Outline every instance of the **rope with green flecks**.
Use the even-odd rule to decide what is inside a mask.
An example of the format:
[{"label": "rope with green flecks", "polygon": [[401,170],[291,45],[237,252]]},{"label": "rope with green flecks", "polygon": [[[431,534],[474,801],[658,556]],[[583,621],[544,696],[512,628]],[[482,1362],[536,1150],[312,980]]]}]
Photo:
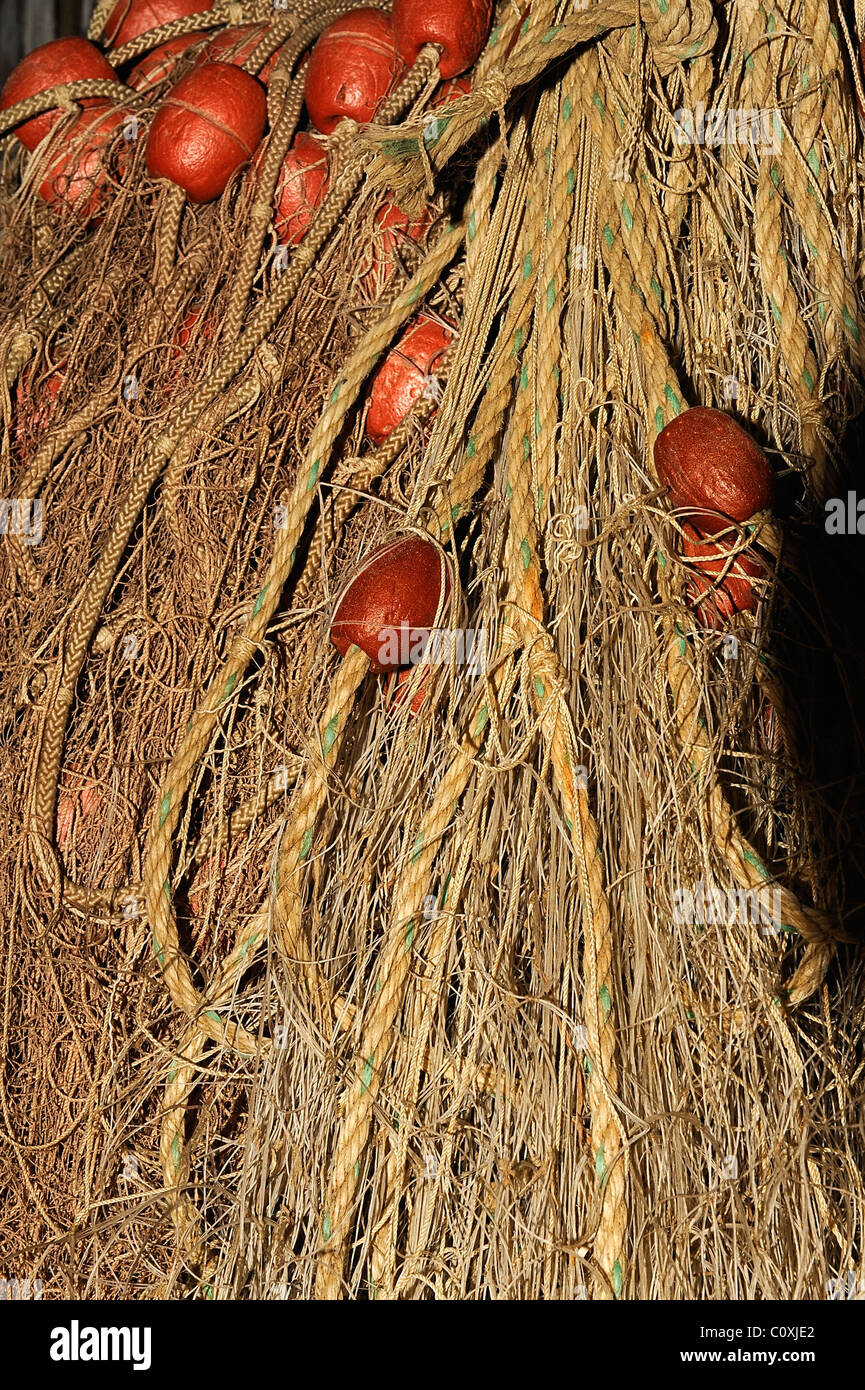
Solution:
[{"label": "rope with green flecks", "polygon": [[[773,153],[764,153],[760,160],[757,186],[754,229],[755,243],[765,290],[777,328],[778,341],[799,415],[802,453],[811,461],[813,491],[819,496],[824,489],[825,451],[820,440],[821,408],[819,401],[819,372],[787,264],[785,245],[786,237],[783,219],[781,169]],[[743,81],[743,93],[750,106],[762,107],[771,94],[771,75],[768,49],[775,31],[774,11],[765,12],[758,0],[742,0],[742,11],[748,22],[746,36],[746,70]]]},{"label": "rope with green flecks", "polygon": [[[590,1065],[588,1080],[595,1171],[599,1184],[600,1211],[592,1248],[602,1277],[595,1281],[598,1298],[620,1297],[624,1288],[627,1221],[627,1140],[619,1112],[615,991],[612,975],[615,942],[605,887],[597,822],[591,812],[587,787],[576,784],[577,746],[567,698],[568,681],[547,628],[541,576],[540,538],[553,468],[549,465],[534,470],[532,484],[545,488],[543,497],[531,491],[524,461],[528,444],[533,457],[555,459],[559,399],[549,394],[544,411],[539,406],[536,384],[530,406],[528,391],[521,407],[518,401],[507,464],[509,523],[504,554],[514,623],[526,646],[534,696],[566,819],[572,835],[580,894],[585,978],[583,1013],[588,1035]],[[578,139],[583,65],[578,59],[562,80],[558,113],[559,141],[555,153],[551,209],[544,221],[540,279],[542,294],[536,303],[534,332],[528,349],[534,360],[544,361],[557,334],[549,325],[558,322],[564,306],[566,226],[569,221]],[[558,265],[560,280],[547,279],[550,264]]]},{"label": "rope with green flecks", "polygon": [[475,766],[485,735],[489,714],[487,700],[474,709],[470,718],[471,728],[437,786],[429,806],[421,818],[397,881],[392,910],[380,952],[376,986],[363,1022],[358,1064],[347,1091],[324,1200],[315,1288],[317,1299],[337,1299],[343,1293],[343,1273],[357,1188],[358,1165],[368,1140],[373,1112],[394,1037],[396,1018],[401,1009],[411,968],[414,925],[427,894],[430,873]]},{"label": "rope with green flecks", "polygon": [[[600,1186],[600,1211],[593,1244],[600,1276],[595,1285],[600,1298],[621,1296],[625,1273],[624,1249],[627,1219],[626,1139],[617,1104],[616,1016],[612,981],[613,937],[601,863],[598,828],[589,808],[587,789],[576,787],[577,747],[566,695],[566,677],[546,625],[539,550],[539,499],[533,493],[533,475],[527,466],[534,447],[540,453],[554,451],[557,416],[545,422],[535,408],[529,382],[534,374],[528,367],[549,337],[544,328],[544,317],[561,312],[562,304],[543,298],[536,312],[511,421],[506,462],[506,487],[509,523],[506,535],[504,569],[508,577],[509,619],[524,646],[534,700],[573,845],[579,888],[586,981],[583,1006],[591,1066],[588,1080],[595,1168]],[[546,218],[539,229],[544,237],[554,235],[554,225]],[[540,246],[539,264],[546,264]],[[579,76],[577,64],[571,76]]]},{"label": "rope with green flecks", "polygon": [[[315,501],[314,491],[348,413],[370,371],[381,352],[459,248],[465,230],[460,225],[444,232],[409,285],[395,300],[387,316],[371,328],[349,359],[311,436],[306,460],[286,509],[285,524],[278,532],[273,558],[244,632],[235,639],[226,661],[211,683],[161,784],[158,815],[150,830],[145,853],[144,889],[156,952],[174,1003],[192,1016],[197,1014],[201,1003],[180,950],[174,913],[165,887],[170,870],[174,832],[179,822],[184,796],[226,703],[237,688],[266,631],[294,565],[295,551],[308,513]],[[210,1035],[221,1036],[221,1024],[208,1019]]]},{"label": "rope with green flecks", "polygon": [[[502,258],[502,246],[509,246],[522,271],[520,286],[513,297],[492,363],[491,374],[465,455],[457,459],[456,470],[445,486],[438,512],[442,534],[447,536],[455,518],[466,509],[480,486],[496,440],[501,431],[520,362],[521,337],[530,320],[534,283],[530,248],[534,243],[532,220],[525,214],[519,241],[514,237],[528,206],[528,166],[515,159],[510,163],[490,228],[476,255],[476,275],[469,284],[461,334],[455,347],[449,381],[426,454],[436,456],[439,438],[447,439],[456,403],[464,399],[473,375],[467,361],[487,335],[480,326],[494,317],[498,299],[494,273],[507,277],[507,261]],[[316,1278],[316,1295],[326,1299],[340,1296],[358,1157],[368,1140],[371,1110],[382,1070],[387,1060],[394,1021],[403,1004],[411,957],[409,929],[404,927],[401,950],[386,940],[373,1008],[361,1046],[360,1085],[354,1077],[344,1103],[346,1117],[337,1142],[322,1230],[323,1252]],[[401,873],[399,881],[407,903],[419,903],[428,893],[428,871],[432,868],[431,826],[442,836],[470,775],[472,763],[466,752],[480,746],[488,719],[488,701],[475,713],[474,743],[466,745],[452,764],[412,846],[410,881]],[[420,475],[407,519],[410,523],[420,514],[431,482]],[[392,1153],[388,1162],[388,1191],[392,1191],[397,1171]],[[397,900],[394,922],[405,921]],[[538,203],[532,219],[539,229]]]},{"label": "rope with green flecks", "polygon": [[[166,1189],[175,1194],[171,1203],[177,1257],[190,1259],[203,1270],[201,1277],[206,1280],[209,1263],[204,1255],[200,1216],[186,1189],[195,1140],[185,1141],[188,1100],[201,1081],[201,1064],[214,1031],[203,1022],[223,1027],[222,1014],[236,994],[243,976],[251,967],[270,937],[270,924],[259,915],[251,916],[203,993],[200,1019],[194,1018],[186,1029],[169,1066],[163,1102],[160,1153]],[[302,962],[311,993],[324,1010],[328,1004],[315,962],[309,959],[299,918],[292,912],[293,900],[299,898],[299,887],[292,892],[295,877],[301,874],[310,851],[313,831],[327,795],[329,776],[337,760],[357,690],[368,672],[369,660],[356,648],[352,648],[337,672],[318,730],[319,748],[312,750],[305,776],[280,843],[276,873],[277,890],[271,910],[282,949],[292,966]],[[257,1055],[260,1043],[246,1031],[231,1023],[224,1025],[224,1043],[245,1055]]]},{"label": "rope with green flecks", "polygon": [[[576,47],[595,40],[608,31],[630,27],[634,19],[634,4],[598,3],[541,32],[524,21],[524,40],[516,45],[501,67],[492,66],[483,79],[466,95],[455,101],[433,127],[420,130],[410,123],[388,133],[375,124],[366,129],[363,138],[370,148],[380,152],[370,178],[375,182],[394,189],[400,206],[408,207],[413,198],[419,201],[422,189],[481,128],[491,115],[503,110],[511,96]],[[690,0],[687,10],[688,31],[654,49],[654,59],[662,73],[712,47],[716,30],[710,0]]]},{"label": "rope with green flecks", "polygon": [[[616,301],[629,324],[641,351],[646,377],[650,471],[652,441],[667,421],[670,404],[677,415],[682,409],[683,394],[670,365],[667,351],[647,317],[646,306],[650,301],[651,287],[639,278],[647,273],[642,255],[633,262],[612,231],[610,217],[613,200],[605,186],[602,167],[599,219],[607,213],[600,242],[616,292]],[[702,751],[701,768],[703,793],[702,810],[709,831],[737,883],[748,890],[763,886],[773,878],[759,856],[742,836],[710,761],[710,750],[704,740],[699,745]],[[830,941],[841,939],[841,932],[820,912],[802,907],[786,887],[782,891],[784,921],[798,931],[806,943],[806,952],[787,989],[790,1003],[801,1003],[821,982],[831,954]],[[672,597],[661,569],[659,577],[668,612],[665,659],[680,738],[690,750],[702,736],[694,732],[696,717],[692,703],[700,686],[687,642],[675,622],[670,606]],[[595,54],[589,52],[583,60],[594,77]]]},{"label": "rope with green flecks", "polygon": [[[515,157],[511,159],[498,205],[484,236],[483,223],[472,222],[476,209],[486,207],[490,167],[482,156],[468,209],[467,257],[472,246],[474,273],[468,281],[461,336],[456,343],[448,388],[439,411],[427,454],[433,456],[452,430],[449,422],[467,406],[466,384],[473,380],[478,367],[477,344],[485,342],[498,299],[500,280],[509,281],[507,252],[514,258],[519,272],[518,289],[512,298],[491,359],[489,381],[480,404],[465,453],[454,457],[454,473],[443,487],[437,514],[441,536],[448,537],[457,518],[466,515],[482,483],[496,443],[506,421],[516,379],[520,374],[521,350],[531,317],[537,266],[537,249],[543,205],[531,197],[530,168]],[[374,1296],[390,1297],[396,1282],[395,1232],[400,1209],[399,1188],[405,1164],[405,1145],[401,1132],[397,1146],[390,1145],[386,1164],[384,1200],[390,1212],[384,1235],[373,1240],[371,1279]],[[423,511],[431,480],[420,474],[408,516],[413,519]],[[497,699],[507,701],[519,675],[519,665],[505,671],[502,683],[494,677]],[[450,931],[447,915],[430,948],[430,959],[440,959]],[[342,1258],[331,1253],[327,1265],[329,1282],[322,1283],[323,1297],[335,1296],[335,1270]],[[424,1048],[424,1031],[417,1029],[412,1076],[418,1086]],[[428,1021],[435,1004],[436,984],[423,986],[424,1016]],[[527,127],[516,140],[512,156],[526,148]],[[404,994],[396,993],[393,1009],[398,1012],[403,1005]],[[495,728],[494,707],[487,701],[491,717],[490,728]],[[411,1096],[402,1095],[400,1105],[411,1107]],[[516,647],[512,640],[506,645],[509,655]],[[442,894],[444,907],[449,891],[446,887]],[[539,12],[537,23],[546,22]]]}]

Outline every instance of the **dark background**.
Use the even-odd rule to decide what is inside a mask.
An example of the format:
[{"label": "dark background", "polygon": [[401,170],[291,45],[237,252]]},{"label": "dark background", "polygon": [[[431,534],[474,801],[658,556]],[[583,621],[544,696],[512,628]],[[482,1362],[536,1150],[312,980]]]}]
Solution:
[{"label": "dark background", "polygon": [[84,32],[93,8],[93,0],[0,0],[0,83],[4,80],[19,59],[33,48],[54,38]]}]

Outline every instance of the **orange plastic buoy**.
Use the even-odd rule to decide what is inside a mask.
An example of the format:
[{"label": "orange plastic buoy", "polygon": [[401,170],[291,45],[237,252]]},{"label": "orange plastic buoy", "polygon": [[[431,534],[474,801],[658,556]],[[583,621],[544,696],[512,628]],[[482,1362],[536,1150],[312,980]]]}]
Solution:
[{"label": "orange plastic buoy", "polygon": [[452,340],[453,331],[430,317],[423,314],[410,326],[373,377],[365,425],[368,436],[376,444],[383,443],[408,413],[414,403],[429,387],[435,368]]},{"label": "orange plastic buoy", "polygon": [[[385,695],[391,709],[398,710],[406,704],[409,692],[409,684],[416,668],[411,666],[389,674],[384,678],[386,682]],[[409,714],[413,717],[419,713],[428,696],[429,668],[422,675],[418,686],[412,698]]]},{"label": "orange plastic buoy", "polygon": [[436,108],[440,107],[456,100],[472,91],[472,81],[464,76],[458,76],[441,83],[431,102],[431,107]]},{"label": "orange plastic buoy", "polygon": [[407,241],[421,245],[433,221],[433,212],[428,208],[414,223],[394,202],[386,202],[375,214],[375,232],[369,247],[369,258],[365,257],[361,280],[365,290],[373,298],[377,298],[395,271],[401,243]]},{"label": "orange plastic buoy", "polygon": [[166,178],[179,185],[194,202],[207,202],[221,195],[235,171],[252,158],[261,140],[267,117],[266,93],[261,83],[242,69],[226,63],[208,63],[194,69],[171,90],[158,108],[148,137],[146,154],[148,171],[154,176]]},{"label": "orange plastic buoy", "polygon": [[381,103],[402,75],[403,64],[395,49],[390,17],[380,11],[369,8],[358,8],[337,19],[324,31],[315,44],[309,61],[305,82],[305,98],[310,120],[321,133],[330,134],[342,118],[349,117],[360,123],[371,121]]},{"label": "orange plastic buoy", "polygon": [[393,0],[392,19],[396,47],[407,65],[413,64],[424,45],[433,43],[442,49],[438,70],[443,78],[452,78],[470,68],[481,53],[490,30],[493,10],[493,0]]},{"label": "orange plastic buoy", "polygon": [[125,121],[123,114],[114,110],[96,108],[84,110],[71,126],[60,152],[53,157],[39,184],[39,195],[59,213],[72,213],[81,220],[91,221],[97,217],[112,186],[109,162],[110,146]]},{"label": "orange plastic buoy", "polygon": [[296,136],[282,166],[276,192],[275,228],[279,242],[294,246],[302,240],[308,229],[314,215],[326,196],[329,185],[328,155],[325,148],[314,137],[302,132]]},{"label": "orange plastic buoy", "polygon": [[64,358],[49,374],[34,385],[34,373],[32,365],[26,368],[17,381],[15,391],[17,409],[13,426],[16,440],[19,444],[26,432],[41,433],[49,423],[57,397],[64,383],[68,364]]},{"label": "orange plastic buoy", "polygon": [[380,672],[408,665],[416,656],[418,646],[433,627],[440,607],[444,610],[451,593],[451,563],[445,554],[428,539],[411,534],[381,546],[365,558],[341,590],[334,606],[330,632],[333,643],[343,657],[354,644],[369,657],[372,670]]},{"label": "orange plastic buoy", "polygon": [[774,475],[764,452],[751,437],[729,414],[713,408],[697,407],[681,413],[660,432],[654,446],[655,467],[660,481],[668,487],[674,507],[691,510],[690,521],[704,532],[716,532],[728,524],[725,518],[741,522],[770,506],[774,492]]},{"label": "orange plastic buoy", "polygon": [[697,599],[696,611],[704,625],[711,628],[726,626],[737,612],[754,611],[759,599],[759,587],[752,582],[756,579],[767,579],[767,569],[751,548],[743,550],[730,560],[733,539],[726,544],[713,537],[707,538],[687,522],[683,527],[683,555],[689,563],[689,577],[692,596]]},{"label": "orange plastic buoy", "polygon": [[[60,84],[83,80],[119,81],[114,69],[95,45],[82,38],[73,37],[53,41],[36,48],[19,63],[9,76],[0,95],[0,111],[5,109]],[[32,118],[17,128],[15,135],[28,150],[32,151],[65,114],[59,107]],[[108,105],[106,98],[89,98],[80,103],[86,108]]]}]

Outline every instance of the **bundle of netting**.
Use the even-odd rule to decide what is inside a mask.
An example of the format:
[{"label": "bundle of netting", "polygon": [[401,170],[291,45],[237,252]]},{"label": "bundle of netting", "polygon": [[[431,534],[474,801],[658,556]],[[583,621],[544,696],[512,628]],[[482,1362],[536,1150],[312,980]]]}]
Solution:
[{"label": "bundle of netting", "polygon": [[0,96],[3,471],[2,706],[3,1156],[5,1260],[57,1298],[631,1299],[816,1298],[863,1267],[860,1021],[865,997],[850,874],[857,809],[850,749],[815,767],[816,728],[851,716],[837,648],[824,509],[849,493],[843,441],[862,404],[862,88],[854,16],[824,0],[401,0],[358,8],[342,0],[99,0],[86,38],[56,40],[24,58]]}]

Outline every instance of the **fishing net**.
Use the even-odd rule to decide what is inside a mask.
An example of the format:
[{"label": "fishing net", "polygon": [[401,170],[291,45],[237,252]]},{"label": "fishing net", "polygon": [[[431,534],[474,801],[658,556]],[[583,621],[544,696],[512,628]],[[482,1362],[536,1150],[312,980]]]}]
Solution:
[{"label": "fishing net", "polygon": [[[856,944],[858,742],[833,604],[843,581],[843,539],[827,545],[822,507],[849,486],[842,443],[862,403],[861,178],[856,16],[824,0],[505,1],[465,90],[441,104],[436,48],[426,48],[369,126],[344,121],[326,141],[330,190],[296,247],[279,243],[272,211],[282,160],[300,124],[308,48],[348,3],[219,3],[114,52],[119,69],[167,38],[259,23],[249,73],[275,55],[265,150],[212,204],[195,204],[145,171],[145,135],[162,96],[202,51],[200,37],[155,88],[73,83],[0,116],[2,131],[61,102],[65,119],[31,157],[11,135],[0,145],[4,490],[2,711],[3,1261],[60,1298],[816,1298],[862,1277],[861,960]],[[329,638],[334,599],[357,563],[383,541],[412,532],[432,538],[457,575],[441,625],[464,640],[411,674],[404,699],[355,646],[341,659]],[[697,404],[731,412],[765,448],[780,482],[774,508],[725,533],[717,581],[700,589],[653,459],[658,433]],[[414,405],[383,443],[370,442],[364,420],[376,368],[420,312],[455,333]],[[95,215],[59,215],[38,189],[84,98],[100,94],[119,118],[94,181]],[[760,556],[753,609],[723,609],[724,578],[746,548]],[[393,203],[406,215],[390,234],[379,213]],[[89,32],[97,39],[111,5],[98,4]]]}]

